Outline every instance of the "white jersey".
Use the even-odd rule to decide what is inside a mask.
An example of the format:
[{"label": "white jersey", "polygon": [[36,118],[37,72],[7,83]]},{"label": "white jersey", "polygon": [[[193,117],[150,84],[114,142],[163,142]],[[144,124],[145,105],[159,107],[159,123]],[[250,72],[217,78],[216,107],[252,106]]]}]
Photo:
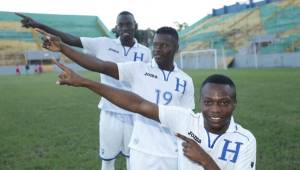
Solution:
[{"label": "white jersey", "polygon": [[[107,61],[111,61],[117,63],[133,61],[150,62],[151,60],[151,51],[146,47],[140,44],[135,40],[134,46],[130,48],[122,46],[120,39],[113,39],[105,37],[90,38],[86,37],[80,37],[84,50],[102,60]],[[100,74],[100,78],[102,83],[107,84],[114,87],[126,90],[130,90],[131,89],[130,85],[123,82],[117,80],[109,76],[104,74]],[[109,102],[109,101],[104,98],[102,98],[98,106],[100,109],[113,112],[128,114],[131,113]]]},{"label": "white jersey", "polygon": [[[256,155],[256,141],[254,137],[251,132],[241,127],[239,124],[235,123],[232,116],[229,127],[225,133],[221,135],[218,135],[210,133],[204,128],[204,122],[202,113],[195,114],[193,111],[178,107],[168,107],[160,105],[159,108],[159,119],[162,124],[163,125],[172,129],[175,133],[179,133],[184,135],[195,140],[212,158],[216,162],[220,169],[225,170],[250,170],[255,169]],[[179,149],[178,164],[179,170],[203,170],[203,167],[191,161],[183,155],[182,146],[182,141],[178,138],[178,151]]]},{"label": "white jersey", "polygon": [[[130,82],[133,91],[151,102],[164,105],[172,105],[181,106],[187,108],[194,108],[194,88],[192,79],[175,65],[174,71],[166,71],[160,69],[153,58],[152,63],[136,63],[138,62],[122,63],[118,63],[119,79],[125,81]],[[164,157],[177,158],[176,136],[167,128],[162,126],[157,122],[137,114],[136,114],[133,131],[129,147],[136,150],[149,154]]]}]

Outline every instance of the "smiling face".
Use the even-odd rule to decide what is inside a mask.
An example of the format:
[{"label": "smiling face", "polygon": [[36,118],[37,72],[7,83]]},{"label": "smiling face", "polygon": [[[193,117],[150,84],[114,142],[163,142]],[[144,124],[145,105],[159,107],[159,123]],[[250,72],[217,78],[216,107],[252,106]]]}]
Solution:
[{"label": "smiling face", "polygon": [[137,28],[137,25],[133,16],[129,14],[121,14],[117,17],[117,21],[116,30],[117,32],[120,37],[120,40],[123,46],[129,46],[129,47],[133,46],[134,42],[134,35]]},{"label": "smiling face", "polygon": [[204,119],[204,125],[206,129],[210,132],[218,134],[220,134],[224,133],[227,129],[230,123],[231,117],[236,105],[235,92],[235,90],[230,86],[226,84],[207,83],[202,87],[201,92],[201,97],[200,101],[203,115]]},{"label": "smiling face", "polygon": [[173,68],[173,64],[174,56],[177,51],[178,47],[178,43],[177,42],[172,36],[168,34],[163,34],[159,33],[155,35],[153,41],[153,55],[157,64],[158,64],[159,68],[166,70],[174,69]]}]

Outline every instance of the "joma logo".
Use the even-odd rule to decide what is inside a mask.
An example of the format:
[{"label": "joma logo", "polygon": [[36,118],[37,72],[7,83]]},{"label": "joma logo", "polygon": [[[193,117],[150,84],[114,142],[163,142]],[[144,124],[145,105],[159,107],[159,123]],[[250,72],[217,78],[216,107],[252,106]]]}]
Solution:
[{"label": "joma logo", "polygon": [[157,75],[151,74],[153,73],[147,73],[147,72],[143,75],[147,76],[157,79]]},{"label": "joma logo", "polygon": [[193,139],[199,143],[201,143],[201,139],[200,139],[191,131],[187,133],[189,134],[188,135],[192,137]]}]

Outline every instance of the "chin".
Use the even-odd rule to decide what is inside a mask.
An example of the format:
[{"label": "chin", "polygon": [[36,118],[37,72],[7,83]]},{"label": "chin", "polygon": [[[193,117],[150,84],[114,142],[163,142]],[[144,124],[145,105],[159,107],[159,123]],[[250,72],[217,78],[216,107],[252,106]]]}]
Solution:
[{"label": "chin", "polygon": [[154,57],[155,60],[158,64],[160,60],[159,57]]}]

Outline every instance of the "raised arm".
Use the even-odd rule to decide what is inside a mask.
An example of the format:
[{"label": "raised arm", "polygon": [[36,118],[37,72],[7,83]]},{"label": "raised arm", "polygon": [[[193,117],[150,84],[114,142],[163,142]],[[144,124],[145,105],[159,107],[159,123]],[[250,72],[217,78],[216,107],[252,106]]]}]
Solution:
[{"label": "raised arm", "polygon": [[20,13],[14,13],[23,19],[21,21],[23,27],[28,28],[38,28],[43,30],[49,33],[57,36],[60,37],[63,42],[69,45],[78,47],[82,48],[83,47],[81,41],[79,37],[57,30],[39,22],[38,22],[30,17],[24,15]]},{"label": "raised arm", "polygon": [[66,56],[78,64],[87,69],[91,71],[92,71],[105,74],[115,78],[115,79],[119,79],[118,68],[116,63],[101,60],[96,57],[85,54],[78,51],[74,49],[62,42],[60,38],[56,36],[54,36],[41,30],[37,29],[35,30],[37,31],[43,35],[43,47],[49,50],[56,52],[62,52]]},{"label": "raised arm", "polygon": [[60,79],[57,82],[57,84],[64,85],[68,85],[76,87],[83,87],[87,88],[96,93],[102,96],[111,102],[122,108],[132,112],[135,112],[149,118],[154,120],[159,121],[158,112],[158,105],[154,104],[131,92],[119,89],[90,80],[80,76],[73,71],[62,64],[55,61],[54,61],[58,67],[60,67],[63,71],[59,76]]}]

